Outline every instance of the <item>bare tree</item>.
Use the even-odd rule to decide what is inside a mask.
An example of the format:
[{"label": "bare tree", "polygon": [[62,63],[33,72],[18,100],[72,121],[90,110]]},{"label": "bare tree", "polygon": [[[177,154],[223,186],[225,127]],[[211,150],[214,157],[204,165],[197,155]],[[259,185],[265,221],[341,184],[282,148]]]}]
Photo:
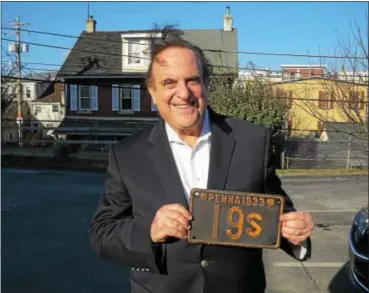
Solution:
[{"label": "bare tree", "polygon": [[6,65],[2,64],[1,69],[1,114],[3,119],[5,117],[3,116],[9,108],[13,101],[16,97],[16,92],[15,81],[14,77],[16,72],[13,68],[8,68]]},{"label": "bare tree", "polygon": [[302,104],[303,109],[321,122],[329,121],[334,122],[347,122],[349,125],[349,133],[354,136],[361,138],[368,139],[369,135],[368,122],[368,74],[368,63],[369,59],[368,48],[368,28],[362,29],[355,20],[354,24],[350,24],[350,35],[346,39],[342,37],[338,37],[338,44],[336,50],[335,55],[344,56],[344,58],[328,62],[329,66],[329,72],[325,77],[315,81],[320,84],[321,90],[318,97],[311,97],[309,90],[294,94],[303,99]]}]

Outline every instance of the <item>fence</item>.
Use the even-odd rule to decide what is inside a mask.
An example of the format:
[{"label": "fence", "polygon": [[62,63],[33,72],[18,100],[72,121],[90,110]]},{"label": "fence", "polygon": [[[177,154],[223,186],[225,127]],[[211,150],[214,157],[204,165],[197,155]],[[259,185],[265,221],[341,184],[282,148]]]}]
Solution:
[{"label": "fence", "polygon": [[359,139],[349,134],[342,134],[341,137],[347,137],[347,140],[329,140],[325,141],[317,139],[308,139],[290,138],[284,141],[284,150],[282,154],[282,168],[289,169],[340,169],[363,168],[368,168],[368,141],[363,139]]},{"label": "fence", "polygon": [[[25,138],[20,141],[17,135],[19,129],[17,123],[6,121],[5,128],[2,122],[2,153],[7,154],[16,154],[28,152],[34,154],[41,150],[45,154],[50,153],[50,155],[66,147],[69,155],[84,159],[107,160],[107,152],[110,146],[118,141],[139,131],[148,126],[153,124],[153,121],[120,121],[119,124],[105,121],[89,123],[81,121],[57,126],[48,124],[36,127],[30,123],[23,125],[22,130]],[[323,140],[315,137],[317,135],[309,135],[305,137],[284,137],[277,139],[276,157],[279,158],[277,167],[284,169],[333,169],[368,168],[368,141],[343,132],[335,131],[331,135],[329,131]]]}]

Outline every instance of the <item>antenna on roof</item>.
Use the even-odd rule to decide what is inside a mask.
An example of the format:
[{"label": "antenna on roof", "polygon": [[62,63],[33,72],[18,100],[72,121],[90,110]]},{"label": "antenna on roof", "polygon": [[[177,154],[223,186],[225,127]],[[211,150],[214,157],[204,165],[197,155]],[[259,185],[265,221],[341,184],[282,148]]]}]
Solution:
[{"label": "antenna on roof", "polygon": [[90,15],[89,10],[89,1],[87,1],[87,17],[88,19]]}]

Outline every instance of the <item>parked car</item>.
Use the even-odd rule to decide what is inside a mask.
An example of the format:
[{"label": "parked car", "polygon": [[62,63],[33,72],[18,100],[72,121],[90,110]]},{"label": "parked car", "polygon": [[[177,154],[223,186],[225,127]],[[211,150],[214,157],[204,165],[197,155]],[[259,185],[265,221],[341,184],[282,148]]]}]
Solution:
[{"label": "parked car", "polygon": [[349,234],[349,276],[352,283],[357,288],[362,292],[366,293],[368,292],[369,272],[369,239],[368,210],[368,206],[362,208],[358,211],[354,217]]}]

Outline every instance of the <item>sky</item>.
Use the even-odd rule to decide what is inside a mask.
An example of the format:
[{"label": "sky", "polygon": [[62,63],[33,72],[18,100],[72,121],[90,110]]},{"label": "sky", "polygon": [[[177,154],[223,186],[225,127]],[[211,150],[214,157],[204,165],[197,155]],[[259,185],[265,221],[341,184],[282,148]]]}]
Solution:
[{"label": "sky", "polygon": [[[89,7],[91,14],[97,22],[96,29],[106,31],[140,29],[151,29],[154,23],[165,24],[175,24],[182,29],[222,29],[226,5],[230,6],[230,11],[233,18],[233,25],[238,31],[238,51],[255,52],[327,55],[334,55],[338,42],[339,37],[347,38],[350,33],[350,23],[356,21],[363,31],[368,31],[368,3],[364,2],[90,2]],[[84,30],[88,12],[87,7],[87,2],[53,2],[2,2],[1,7],[2,27],[9,27],[9,21],[15,20],[18,15],[21,21],[31,23],[26,29],[73,35],[77,36]],[[29,52],[21,55],[26,67],[38,72],[50,70],[58,70],[58,66],[27,64],[28,63],[43,63],[62,64],[68,54],[67,50],[49,48],[30,45]],[[282,56],[270,56],[243,54],[239,54],[239,67],[245,67],[250,60],[259,68],[266,68],[279,70],[281,64],[308,64],[320,62],[317,58]],[[74,46],[77,39],[22,32],[21,39],[26,41],[70,48]],[[2,29],[2,38],[15,39],[14,32]],[[10,59],[2,50],[2,63]],[[8,41],[2,41],[4,49],[8,49]],[[322,63],[328,63],[334,59],[324,59]]]}]

